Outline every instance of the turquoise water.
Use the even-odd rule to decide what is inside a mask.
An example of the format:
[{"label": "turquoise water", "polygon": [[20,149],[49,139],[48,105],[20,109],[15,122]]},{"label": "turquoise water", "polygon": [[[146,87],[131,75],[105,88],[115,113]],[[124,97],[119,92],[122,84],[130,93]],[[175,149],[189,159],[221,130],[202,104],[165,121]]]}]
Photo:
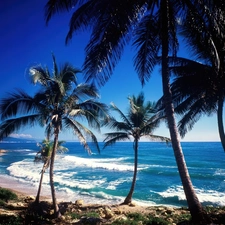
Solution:
[{"label": "turquoise water", "polygon": [[[58,198],[62,197],[72,201],[82,198],[87,202],[104,203],[120,203],[125,197],[129,190],[131,184],[133,173],[133,146],[132,142],[120,143],[102,150],[100,154],[93,149],[93,154],[88,155],[80,144],[76,142],[68,142],[64,145],[70,150],[66,153],[57,155],[55,165],[55,175],[54,179]],[[137,181],[133,198],[138,204],[159,205],[186,206],[185,198],[174,158],[172,147],[162,143],[150,142],[140,142],[139,149]],[[193,184],[199,199],[203,205],[225,205],[225,154],[219,142],[185,142],[182,146],[186,161]],[[36,153],[39,149],[35,143],[0,143],[0,149],[5,149],[10,151],[0,156],[0,171],[2,176],[13,179],[36,190],[38,185],[42,164],[35,164],[33,160]],[[46,172],[43,184],[43,196],[49,188],[48,181],[48,175]],[[102,142],[99,146],[102,147]]]}]

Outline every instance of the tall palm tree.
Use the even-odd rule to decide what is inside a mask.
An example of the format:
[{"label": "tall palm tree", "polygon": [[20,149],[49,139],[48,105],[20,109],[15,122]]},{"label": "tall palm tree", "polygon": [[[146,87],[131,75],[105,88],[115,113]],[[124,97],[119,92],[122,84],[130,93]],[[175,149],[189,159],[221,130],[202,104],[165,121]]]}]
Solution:
[{"label": "tall palm tree", "polygon": [[182,27],[182,33],[189,47],[193,48],[197,61],[181,58],[172,59],[173,64],[170,68],[170,70],[175,76],[172,84],[173,100],[176,105],[175,110],[183,118],[178,122],[179,132],[183,138],[188,130],[191,130],[195,123],[200,119],[201,115],[210,115],[213,113],[217,113],[219,135],[225,152],[225,136],[223,122],[223,107],[225,96],[225,56],[224,51],[225,31],[225,11],[223,6],[224,2],[220,1],[209,1],[205,7],[199,8],[205,10],[198,10],[198,15],[204,14],[204,19],[201,17],[194,17],[191,11],[188,13],[188,17],[193,18],[192,21],[186,20]]},{"label": "tall palm tree", "polygon": [[71,129],[77,137],[86,150],[90,152],[91,150],[88,144],[88,140],[92,140],[98,150],[99,150],[97,139],[93,132],[80,122],[80,118],[86,120],[88,125],[99,130],[100,126],[99,116],[104,114],[107,109],[106,105],[101,103],[96,100],[99,97],[98,92],[95,86],[86,83],[82,84],[77,84],[76,73],[81,72],[68,63],[65,63],[59,70],[55,58],[53,55],[53,73],[51,74],[48,69],[37,66],[30,68],[31,81],[35,84],[40,84],[40,90],[32,97],[22,91],[17,91],[12,93],[7,97],[3,98],[0,103],[0,113],[1,117],[0,132],[0,139],[6,137],[13,132],[17,131],[24,126],[33,126],[37,124],[44,126],[46,125],[46,136],[49,137],[53,135],[54,139],[50,162],[50,169],[49,173],[51,190],[55,216],[56,217],[60,216],[60,214],[56,199],[53,176],[53,172],[55,156],[58,144],[58,139],[60,131]]},{"label": "tall palm tree", "polygon": [[133,144],[134,154],[135,155],[134,160],[134,168],[133,179],[130,190],[128,194],[123,203],[123,204],[127,204],[131,203],[133,194],[135,187],[137,174],[138,162],[138,148],[141,137],[146,137],[152,140],[157,140],[169,142],[171,140],[166,137],[155,135],[154,136],[153,131],[158,127],[160,120],[155,109],[155,104],[149,101],[144,102],[144,94],[140,93],[137,97],[133,96],[128,98],[130,105],[126,116],[115,104],[111,103],[111,109],[119,114],[122,121],[118,121],[113,117],[108,121],[106,125],[111,129],[116,131],[105,134],[106,138],[104,139],[105,145],[104,143],[104,148],[110,145],[114,144],[118,141],[130,140],[131,136],[134,142]]},{"label": "tall palm tree", "polygon": [[[43,178],[43,176],[47,168],[49,167],[51,154],[53,146],[53,142],[50,142],[49,139],[44,139],[40,145],[40,143],[36,144],[40,147],[40,149],[35,156],[34,161],[35,163],[42,162],[43,164],[41,172],[41,175],[38,188],[37,194],[35,199],[35,203],[39,203],[41,190]],[[65,142],[63,141],[58,141],[57,152],[60,153],[68,151],[68,149],[61,145]]]},{"label": "tall palm tree", "polygon": [[198,199],[192,184],[186,164],[179,139],[174,116],[174,111],[170,86],[168,64],[168,54],[176,55],[178,44],[176,33],[177,18],[181,18],[188,10],[192,10],[198,5],[198,0],[194,2],[190,0],[134,0],[113,0],[89,0],[77,1],[69,0],[65,1],[61,0],[49,0],[46,5],[46,21],[47,23],[54,14],[65,11],[75,10],[70,21],[70,28],[66,40],[68,42],[72,38],[74,33],[84,28],[92,29],[91,38],[89,43],[86,47],[86,58],[84,64],[84,70],[87,80],[93,80],[100,85],[104,85],[108,80],[112,74],[113,70],[120,59],[125,45],[134,37],[133,44],[137,49],[137,54],[135,58],[134,64],[142,84],[149,80],[152,71],[157,61],[158,54],[162,55],[162,83],[166,114],[172,145],[184,191],[192,218],[197,221],[201,220],[204,216],[203,209]]}]

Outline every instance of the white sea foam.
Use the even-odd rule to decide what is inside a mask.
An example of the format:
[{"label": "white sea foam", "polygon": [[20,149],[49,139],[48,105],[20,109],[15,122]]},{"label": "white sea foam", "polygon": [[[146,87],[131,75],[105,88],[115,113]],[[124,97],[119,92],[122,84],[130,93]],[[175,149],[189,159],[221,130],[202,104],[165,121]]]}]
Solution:
[{"label": "white sea foam", "polygon": [[[68,161],[67,162],[67,166],[69,165],[68,163],[71,162],[71,166],[75,167],[94,168],[104,169],[108,170],[125,171],[133,171],[134,169],[133,163],[127,163],[121,162],[125,159],[124,157],[120,158],[98,159],[88,158],[84,158],[73,156],[65,156],[62,160]],[[148,168],[145,166],[138,168],[138,170],[142,170]]]},{"label": "white sea foam", "polygon": [[166,190],[162,192],[155,192],[157,193],[163,197],[163,198],[167,198],[176,197],[174,196],[178,197],[178,200],[184,200],[186,199],[185,196],[182,186],[173,186],[171,187],[170,187]]},{"label": "white sea foam", "polygon": [[213,190],[203,190],[197,189],[196,191],[200,202],[204,203],[205,205],[209,205],[211,204],[220,206],[224,206],[225,204],[225,193],[220,192]]},{"label": "white sea foam", "polygon": [[132,178],[128,178],[124,179],[125,178],[120,178],[114,181],[108,182],[106,188],[106,189],[111,190],[116,190],[119,185],[125,182],[126,182],[130,181],[129,182],[133,179]]},{"label": "white sea foam", "polygon": [[217,169],[214,174],[214,176],[224,176],[225,178],[225,169]]},{"label": "white sea foam", "polygon": [[[195,188],[196,194],[200,202],[205,205],[213,205],[224,206],[225,204],[225,193],[216,191],[214,190],[206,190]],[[182,186],[175,186],[168,188],[166,191],[162,192],[156,192],[159,194],[164,198],[177,197],[179,201],[180,200],[186,200],[184,192]]]}]

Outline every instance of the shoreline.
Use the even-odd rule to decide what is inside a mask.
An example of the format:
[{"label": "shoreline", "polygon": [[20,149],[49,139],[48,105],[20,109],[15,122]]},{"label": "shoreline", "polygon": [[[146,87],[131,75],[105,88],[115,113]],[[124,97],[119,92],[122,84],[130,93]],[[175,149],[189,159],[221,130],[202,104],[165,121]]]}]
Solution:
[{"label": "shoreline", "polygon": [[[74,193],[66,193],[62,191],[56,190],[56,199],[58,203],[63,202],[64,202],[66,198],[66,202],[77,202],[75,201],[81,199],[85,202],[84,203],[88,205],[92,204],[103,205],[120,205],[123,201],[125,197],[115,197],[115,199],[104,199],[98,198],[91,196],[85,196]],[[35,197],[37,193],[38,187],[34,186],[30,184],[24,183],[14,178],[9,175],[5,174],[4,175],[0,174],[0,187],[9,189],[18,194],[25,197],[26,196],[33,196]],[[160,207],[160,206],[172,208],[180,208],[177,206],[171,205],[167,205],[155,204],[152,202],[147,202],[145,203],[137,201],[134,198],[133,203],[141,207]],[[47,189],[42,187],[40,198],[44,200],[51,201],[52,201],[52,199],[50,189],[50,185],[48,189],[48,191]]]},{"label": "shoreline", "polygon": [[[12,191],[21,196],[33,196],[35,197],[37,193],[37,188],[33,186],[25,184],[13,178],[8,175],[2,175],[1,173],[0,178],[0,187],[8,189]],[[50,193],[48,194],[43,195],[39,196],[43,199],[47,200],[51,200],[51,197]]]},{"label": "shoreline", "polygon": [[[74,202],[70,201],[66,198],[63,199],[57,199],[57,203],[59,207],[62,211],[62,216],[60,220],[51,220],[54,222],[63,222],[60,224],[68,224],[76,222],[80,225],[79,221],[85,220],[90,221],[94,220],[101,221],[101,225],[109,225],[114,221],[129,220],[130,216],[134,217],[140,215],[141,221],[151,217],[157,220],[162,221],[167,221],[169,224],[174,225],[186,220],[188,222],[184,224],[193,224],[189,223],[191,216],[190,212],[187,207],[178,207],[163,205],[140,205],[137,203],[135,201],[128,205],[118,204],[102,203],[97,201],[95,202],[87,202],[81,198],[73,201]],[[8,189],[15,193],[18,197],[18,199],[15,203],[11,202],[7,203],[12,207],[8,208],[0,208],[0,215],[4,218],[12,216],[19,217],[23,219],[26,215],[27,210],[29,211],[30,204],[34,201],[36,194],[35,187],[29,189],[23,188],[25,184],[22,184],[18,181],[11,179],[6,178],[2,179],[1,178],[5,176],[0,175],[0,188],[1,187]],[[222,224],[223,218],[225,219],[225,207],[210,207],[207,213],[212,220],[217,223],[211,223],[209,224]],[[48,205],[50,210],[47,214],[51,217],[52,213],[52,200],[50,196],[44,195],[40,195],[40,205]],[[81,219],[71,219],[71,213],[75,213]],[[91,217],[87,215],[95,215],[98,217]],[[23,214],[22,218],[20,216]],[[219,223],[216,222],[220,221]]]},{"label": "shoreline", "polygon": [[[190,216],[189,210],[185,207],[177,207],[161,205],[139,205],[134,202],[128,205],[118,204],[102,203],[96,202],[88,203],[82,200],[84,199],[79,199],[73,202],[67,201],[67,198],[59,201],[57,198],[57,203],[60,207],[65,206],[71,209],[73,208],[77,213],[82,215],[89,212],[96,212],[101,214],[104,210],[103,216],[109,220],[117,218],[123,218],[130,214],[134,214],[136,213],[144,215],[142,216],[152,215],[158,217],[166,217],[167,214],[176,215],[180,215],[184,214]],[[15,193],[18,197],[17,203],[12,206],[15,208],[23,206],[23,210],[29,206],[24,206],[30,203],[35,200],[36,195],[33,195],[34,192],[32,191],[28,193],[15,186],[10,187],[6,185],[11,183],[9,181],[2,183],[1,179],[0,187],[7,189]],[[53,200],[47,196],[40,196],[40,202],[46,202],[51,205]],[[8,211],[0,208],[0,215],[4,215]],[[9,215],[12,209],[9,209]],[[9,204],[12,204],[10,200]],[[16,182],[14,183],[20,183]],[[105,223],[108,224],[110,223]]]}]

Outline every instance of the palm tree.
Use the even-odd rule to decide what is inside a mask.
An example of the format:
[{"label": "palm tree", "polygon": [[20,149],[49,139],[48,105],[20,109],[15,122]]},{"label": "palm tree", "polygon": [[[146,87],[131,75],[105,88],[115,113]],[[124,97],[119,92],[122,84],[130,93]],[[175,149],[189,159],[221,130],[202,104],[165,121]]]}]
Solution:
[{"label": "palm tree", "polygon": [[53,135],[54,139],[50,162],[50,171],[49,171],[51,191],[55,217],[59,217],[60,214],[56,199],[53,176],[53,172],[55,156],[58,144],[58,139],[60,131],[71,129],[88,152],[92,152],[87,141],[92,140],[98,150],[99,150],[97,139],[93,132],[80,122],[80,118],[86,120],[88,125],[97,129],[98,131],[100,128],[100,122],[98,118],[105,113],[107,109],[106,105],[94,100],[99,97],[98,92],[95,86],[86,83],[82,84],[77,84],[76,73],[81,72],[68,63],[65,63],[59,70],[57,66],[55,58],[53,55],[53,67],[54,67],[52,75],[47,68],[42,68],[41,66],[37,66],[30,68],[31,81],[35,84],[39,84],[41,89],[32,97],[20,90],[19,90],[8,95],[10,96],[2,99],[0,105],[1,124],[0,125],[0,140],[14,132],[25,126],[33,126],[37,124],[42,126],[46,126],[46,136],[49,137]]},{"label": "palm tree", "polygon": [[134,168],[133,179],[130,190],[128,194],[123,203],[124,204],[130,204],[132,200],[133,193],[135,188],[137,174],[138,162],[138,148],[141,137],[146,137],[152,140],[158,140],[163,141],[170,142],[170,139],[162,136],[153,135],[153,131],[158,127],[160,120],[155,109],[155,104],[149,101],[145,103],[144,94],[140,93],[137,97],[133,96],[129,98],[130,106],[126,116],[115,104],[111,103],[111,109],[119,114],[123,122],[117,120],[112,117],[106,124],[110,129],[114,129],[116,131],[105,134],[106,138],[104,139],[105,145],[104,143],[104,148],[111,145],[116,143],[118,141],[130,140],[131,136],[134,141],[133,146],[135,158],[134,156]]},{"label": "palm tree", "polygon": [[189,12],[188,17],[193,18],[191,23],[189,19],[182,25],[182,33],[187,41],[189,47],[193,48],[197,61],[181,58],[171,59],[173,65],[170,66],[170,70],[175,76],[175,77],[171,86],[174,104],[176,105],[175,110],[182,117],[178,124],[179,132],[183,138],[187,131],[192,129],[195,123],[199,120],[202,115],[210,115],[217,112],[219,136],[225,152],[225,136],[223,122],[223,107],[225,96],[225,88],[224,84],[225,80],[225,76],[224,72],[225,64],[224,43],[225,39],[224,37],[225,11],[223,6],[223,2],[215,1],[204,6],[203,11],[199,10],[198,14],[204,14],[205,19],[203,21],[202,17],[194,17],[191,11]]},{"label": "palm tree", "polygon": [[[40,149],[35,156],[34,163],[43,162],[43,166],[41,171],[41,175],[39,183],[39,185],[35,201],[35,203],[39,203],[41,190],[43,178],[43,176],[47,168],[49,167],[51,154],[53,146],[53,142],[50,142],[49,139],[46,139],[42,141],[42,144],[38,143],[37,144],[40,148]],[[63,141],[59,141],[58,144],[57,148],[57,152],[60,153],[67,151],[68,151],[68,149],[61,145],[65,142]]]},{"label": "palm tree", "polygon": [[161,66],[162,64],[162,79],[163,93],[165,101],[165,108],[172,145],[180,176],[190,212],[193,220],[200,221],[204,216],[203,209],[198,199],[192,184],[186,164],[179,139],[174,114],[174,110],[170,85],[168,56],[171,54],[175,56],[178,48],[178,42],[176,28],[178,16],[182,21],[182,18],[188,10],[194,10],[198,5],[198,0],[194,2],[190,0],[152,0],[148,1],[138,0],[134,1],[128,0],[104,0],[89,0],[77,1],[69,0],[65,1],[61,0],[49,0],[46,5],[45,15],[47,24],[54,14],[65,11],[75,10],[70,21],[70,28],[66,39],[66,43],[72,38],[74,33],[85,28],[92,29],[91,37],[90,41],[86,47],[86,58],[84,64],[84,70],[87,81],[92,80],[100,85],[104,85],[111,76],[116,65],[120,59],[125,45],[133,38],[133,44],[137,49],[137,54],[135,58],[134,65],[142,84],[149,80],[152,71],[157,62],[157,58],[158,54],[162,55]]}]

